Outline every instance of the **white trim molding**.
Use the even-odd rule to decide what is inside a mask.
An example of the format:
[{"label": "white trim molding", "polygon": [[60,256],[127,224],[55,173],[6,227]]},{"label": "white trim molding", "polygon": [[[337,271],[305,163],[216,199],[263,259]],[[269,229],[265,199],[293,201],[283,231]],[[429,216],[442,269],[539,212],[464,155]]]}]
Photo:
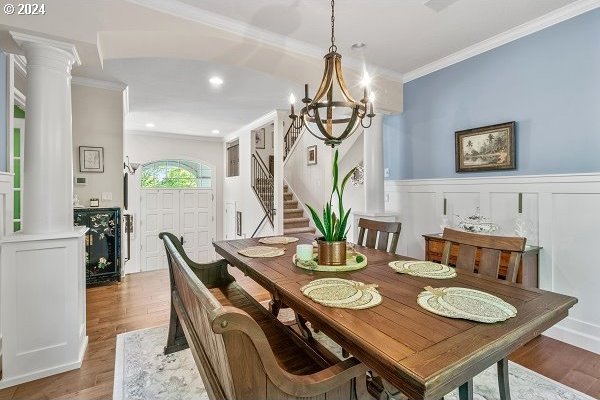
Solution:
[{"label": "white trim molding", "polygon": [[177,140],[209,141],[210,142],[223,142],[223,136],[204,136],[198,135],[184,134],[165,132],[152,131],[136,130],[126,130],[125,133],[127,135],[139,135],[153,137],[163,138]]},{"label": "white trim molding", "polygon": [[[571,311],[568,317],[549,330],[545,334],[571,344],[600,354],[600,315],[597,311],[597,305],[600,301],[597,284],[600,279],[600,270],[590,263],[589,255],[600,241],[600,214],[597,210],[600,199],[600,172],[596,173],[432,179],[385,181],[386,211],[398,212],[403,225],[398,252],[418,259],[424,257],[424,243],[422,234],[440,232],[443,225],[456,226],[458,221],[456,215],[471,215],[477,206],[483,214],[499,225],[498,234],[514,236],[517,225],[524,226],[528,244],[542,246],[539,257],[539,288],[578,297],[579,302]],[[518,213],[518,193],[522,193],[522,214]],[[445,198],[447,215],[443,216]]]},{"label": "white trim molding", "polygon": [[87,77],[73,76],[72,79],[72,84],[103,89],[117,91],[122,91],[126,89],[127,85],[123,83],[96,79]]},{"label": "white trim molding", "polygon": [[600,7],[600,0],[579,0],[555,10],[549,13],[518,26],[468,47],[440,59],[408,72],[404,74],[404,83],[414,80],[465,60],[506,44],[564,21]]},{"label": "white trim molding", "polygon": [[77,65],[81,65],[81,61],[75,45],[71,43],[46,38],[42,37],[14,31],[9,31],[9,33],[15,42],[22,48],[25,44],[33,44],[33,45],[49,47],[59,50],[70,58],[73,64]]}]

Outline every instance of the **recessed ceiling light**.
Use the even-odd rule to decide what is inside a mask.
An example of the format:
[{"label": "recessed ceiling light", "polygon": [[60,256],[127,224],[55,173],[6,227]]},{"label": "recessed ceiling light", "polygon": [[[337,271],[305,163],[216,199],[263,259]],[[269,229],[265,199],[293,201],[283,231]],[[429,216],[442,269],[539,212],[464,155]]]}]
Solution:
[{"label": "recessed ceiling light", "polygon": [[223,79],[217,76],[214,76],[209,79],[209,81],[210,83],[215,86],[219,86],[223,84],[224,83]]},{"label": "recessed ceiling light", "polygon": [[210,132],[213,134],[218,134],[221,132],[219,130],[215,129]]},{"label": "recessed ceiling light", "polygon": [[147,123],[144,125],[148,128],[154,128],[155,126],[155,124],[151,122]]},{"label": "recessed ceiling light", "polygon": [[352,43],[351,47],[353,50],[356,49],[361,49],[366,47],[366,44],[363,42],[358,42],[353,44]]}]

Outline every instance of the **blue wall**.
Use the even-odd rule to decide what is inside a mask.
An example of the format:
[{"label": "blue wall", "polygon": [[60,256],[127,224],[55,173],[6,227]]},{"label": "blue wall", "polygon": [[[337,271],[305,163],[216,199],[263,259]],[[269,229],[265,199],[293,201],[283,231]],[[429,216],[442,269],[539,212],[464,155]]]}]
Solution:
[{"label": "blue wall", "polygon": [[[415,179],[476,176],[600,172],[600,8],[405,84],[403,114],[386,118],[384,124],[385,167],[390,168],[390,179]],[[517,170],[512,171],[459,174],[455,172],[454,131],[512,121],[517,121]]]},{"label": "blue wall", "polygon": [[7,155],[8,128],[7,124],[8,108],[7,104],[8,92],[6,75],[7,77],[7,58],[6,54],[0,51],[0,171],[7,171]]}]

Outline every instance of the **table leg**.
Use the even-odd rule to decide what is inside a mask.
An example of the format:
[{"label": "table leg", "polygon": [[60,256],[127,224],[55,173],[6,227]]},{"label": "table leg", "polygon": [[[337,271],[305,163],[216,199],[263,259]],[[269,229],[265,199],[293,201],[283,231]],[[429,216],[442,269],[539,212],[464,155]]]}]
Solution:
[{"label": "table leg", "polygon": [[497,363],[498,382],[500,397],[501,400],[511,400],[509,382],[508,363],[508,359],[504,358]]},{"label": "table leg", "polygon": [[278,315],[282,305],[282,301],[280,299],[273,297],[271,301],[269,303],[269,310],[276,318]]},{"label": "table leg", "polygon": [[459,387],[459,399],[462,400],[473,400],[473,380],[471,379]]},{"label": "table leg", "polygon": [[304,317],[297,313],[295,313],[295,316],[298,327],[302,335],[305,340],[309,340],[312,339],[312,334],[310,330],[306,325],[307,321]]}]

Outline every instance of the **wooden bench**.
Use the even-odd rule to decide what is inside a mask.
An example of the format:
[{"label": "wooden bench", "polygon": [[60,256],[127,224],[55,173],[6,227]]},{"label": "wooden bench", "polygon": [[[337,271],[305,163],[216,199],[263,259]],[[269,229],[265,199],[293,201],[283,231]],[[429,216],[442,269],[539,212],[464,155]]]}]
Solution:
[{"label": "wooden bench", "polygon": [[273,399],[296,399],[308,397],[329,400],[371,399],[366,388],[366,367],[354,358],[341,361],[330,353],[316,350],[281,322],[240,287],[228,272],[226,261],[219,261],[208,264],[198,264],[189,260],[175,235],[163,232],[159,236],[164,242],[168,259],[171,283],[171,319],[165,354],[184,349],[189,345],[210,399],[246,400]]}]

